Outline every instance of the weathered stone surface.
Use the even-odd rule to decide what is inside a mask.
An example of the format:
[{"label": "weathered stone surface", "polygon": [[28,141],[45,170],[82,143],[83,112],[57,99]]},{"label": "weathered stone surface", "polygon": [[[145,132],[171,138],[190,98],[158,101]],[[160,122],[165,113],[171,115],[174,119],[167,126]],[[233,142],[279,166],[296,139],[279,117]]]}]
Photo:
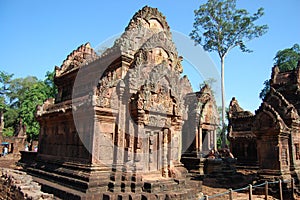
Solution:
[{"label": "weathered stone surface", "polygon": [[46,200],[55,199],[53,195],[52,194],[48,194],[41,191],[41,187],[38,183],[33,181],[32,177],[23,172],[15,170],[2,168],[1,170],[0,168],[0,199],[23,200],[40,200],[44,199]]},{"label": "weathered stone surface", "polygon": [[237,100],[233,97],[231,101],[229,106],[228,119],[228,138],[230,142],[230,148],[232,153],[237,159],[237,164],[244,166],[255,166],[258,164],[257,159],[257,155],[256,136],[252,130],[253,122],[255,118],[253,114],[248,111],[244,111],[239,105]]},{"label": "weathered stone surface", "polygon": [[[37,118],[41,126],[39,141],[39,151],[36,157],[36,163],[23,161],[24,169],[40,179],[45,189],[65,198],[70,193],[78,192],[74,198],[120,199],[144,199],[155,199],[166,198],[183,199],[194,198],[197,194],[188,194],[187,189],[193,189],[198,192],[199,187],[195,188],[187,178],[187,171],[180,162],[182,133],[183,126],[187,121],[188,105],[184,98],[193,91],[187,77],[181,77],[182,69],[180,57],[172,40],[170,30],[163,15],[155,9],[146,6],[135,14],[122,36],[116,40],[114,46],[106,50],[101,56],[97,56],[89,44],[83,45],[69,55],[60,68],[56,67],[55,83],[58,88],[58,95],[56,99],[50,99],[37,109]],[[64,190],[64,194],[59,193]]]},{"label": "weathered stone surface", "polygon": [[184,164],[187,169],[191,172],[200,172],[201,175],[203,175],[203,157],[208,154],[209,150],[213,149],[217,149],[216,136],[217,127],[219,126],[219,116],[218,112],[217,107],[213,93],[208,85],[204,85],[199,92],[193,93],[189,93],[185,98],[185,103],[190,106],[187,115],[188,120],[184,123],[182,132],[183,136],[182,142],[183,154],[181,160]]},{"label": "weathered stone surface", "polygon": [[253,130],[257,137],[258,158],[260,166],[260,175],[266,178],[282,177],[286,179],[292,176],[299,180],[300,159],[299,156],[300,149],[299,148],[300,141],[299,132],[300,128],[299,105],[300,72],[299,74],[300,67],[300,63],[299,61],[298,66],[295,70],[284,72],[280,72],[277,66],[273,67],[270,83],[270,89],[263,101],[260,107],[256,112],[255,119],[253,126]]},{"label": "weathered stone surface", "polygon": [[[26,140],[27,135],[26,134],[26,126],[22,123],[22,119],[20,119],[18,124],[16,124],[15,131],[13,136],[3,136],[3,131],[2,131],[4,127],[4,115],[2,111],[0,109],[0,143],[5,142],[9,143],[8,144],[8,152],[13,154],[16,157],[20,155],[20,151],[21,151],[25,150]],[[2,153],[2,149],[1,148],[1,153]],[[3,146],[0,147],[2,148]]]},{"label": "weathered stone surface", "polygon": [[294,177],[299,182],[300,168],[300,139],[299,135],[300,127],[300,116],[299,118],[300,105],[299,101],[300,97],[300,62],[298,62],[298,67],[293,70],[285,72],[281,72],[277,66],[273,66],[270,84],[270,90],[266,95],[261,105],[254,115],[247,113],[239,108],[238,104],[231,102],[230,121],[229,131],[231,140],[234,140],[240,134],[242,138],[247,138],[248,141],[244,140],[244,145],[250,145],[255,137],[256,138],[258,162],[259,164],[259,175],[265,179],[288,179]]}]

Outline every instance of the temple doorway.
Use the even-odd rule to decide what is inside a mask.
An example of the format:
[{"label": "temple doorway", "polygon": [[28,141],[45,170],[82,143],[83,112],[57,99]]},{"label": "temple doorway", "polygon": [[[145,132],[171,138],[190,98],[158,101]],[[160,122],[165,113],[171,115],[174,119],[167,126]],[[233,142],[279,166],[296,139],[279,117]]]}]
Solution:
[{"label": "temple doorway", "polygon": [[163,142],[162,143],[163,137],[163,132],[161,131],[148,131],[146,132],[147,136],[147,140],[148,152],[149,152],[148,157],[148,170],[151,171],[161,171],[162,158],[162,154],[161,149]]}]

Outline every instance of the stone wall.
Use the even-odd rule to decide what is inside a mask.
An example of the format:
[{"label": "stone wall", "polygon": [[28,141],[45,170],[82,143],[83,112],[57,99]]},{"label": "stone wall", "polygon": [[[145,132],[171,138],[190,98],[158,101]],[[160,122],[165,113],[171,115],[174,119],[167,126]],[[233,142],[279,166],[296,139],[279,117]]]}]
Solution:
[{"label": "stone wall", "polygon": [[45,199],[46,200],[55,199],[53,195],[51,194],[43,193],[41,190],[41,186],[37,183],[33,181],[32,177],[28,175],[24,172],[19,171],[10,169],[0,168],[0,200],[5,200],[3,199],[10,200],[41,200]]}]

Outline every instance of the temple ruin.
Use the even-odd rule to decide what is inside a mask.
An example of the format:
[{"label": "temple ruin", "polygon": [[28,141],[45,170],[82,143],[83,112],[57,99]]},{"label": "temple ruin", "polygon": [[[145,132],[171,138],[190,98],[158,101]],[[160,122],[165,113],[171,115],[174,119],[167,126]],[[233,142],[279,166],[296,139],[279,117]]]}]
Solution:
[{"label": "temple ruin", "polygon": [[22,158],[21,163],[26,171],[35,177],[45,190],[62,198],[77,199],[91,198],[102,199],[195,199],[201,188],[201,181],[191,181],[186,169],[180,161],[182,153],[196,158],[216,147],[216,129],[219,121],[215,102],[211,91],[208,86],[203,87],[200,92],[194,93],[187,77],[181,75],[183,68],[181,64],[182,58],[178,54],[172,39],[170,29],[165,18],[157,9],[146,6],[137,12],[130,21],[124,32],[111,48],[106,49],[99,57],[89,43],[82,45],[68,55],[61,66],[56,68],[54,81],[58,88],[58,96],[54,99],[48,99],[43,105],[38,107],[36,115],[41,127],[40,131],[38,152],[35,157],[31,154],[30,161]]},{"label": "temple ruin", "polygon": [[298,62],[298,67],[293,70],[285,72],[280,72],[277,66],[273,67],[270,83],[270,90],[265,97],[260,107],[256,112],[253,127],[253,131],[257,138],[257,146],[259,166],[260,166],[259,174],[265,178],[280,177],[285,179],[293,177],[299,180],[300,158],[300,148],[299,150],[300,138],[299,132],[300,124],[300,119],[299,115],[300,111],[299,101],[300,93],[300,62]]},{"label": "temple ruin", "polygon": [[[256,110],[255,115],[242,109],[234,98],[230,103],[229,114],[229,138],[231,142],[231,147],[232,151],[240,162],[249,165],[249,161],[257,163],[259,168],[258,173],[262,179],[268,180],[281,179],[289,179],[292,177],[296,179],[296,182],[299,182],[300,157],[300,137],[299,133],[300,127],[300,106],[299,102],[300,96],[300,62],[298,62],[298,66],[293,70],[281,72],[277,66],[273,66],[270,84],[270,88],[258,110]],[[258,158],[252,153],[257,152],[257,157]]]},{"label": "temple ruin", "polygon": [[230,149],[232,153],[237,159],[237,165],[250,167],[254,167],[258,165],[257,154],[256,135],[253,133],[252,128],[255,117],[250,111],[246,111],[242,108],[240,106],[238,102],[234,96],[230,103],[228,113],[228,139],[230,143]]},{"label": "temple ruin", "polygon": [[[27,140],[26,127],[24,123],[23,125],[22,119],[19,119],[19,124],[18,122],[15,126],[14,133],[12,136],[6,136],[3,134],[4,126],[4,114],[1,110],[0,113],[0,144],[4,145],[4,144],[8,147],[8,151],[9,153],[15,155],[13,156],[18,156],[20,155],[20,151],[24,151],[25,150],[25,146],[27,143],[26,138]],[[1,154],[2,152],[2,147],[1,149]]]},{"label": "temple ruin", "polygon": [[217,129],[219,125],[219,116],[214,96],[212,91],[208,85],[204,85],[199,92],[191,93],[186,96],[186,101],[189,106],[188,118],[187,122],[183,126],[183,132],[182,130],[183,137],[182,144],[184,151],[181,160],[184,164],[187,169],[191,172],[197,172],[199,171],[201,175],[204,173],[203,170],[204,156],[208,154],[210,150],[214,149],[217,150]]}]

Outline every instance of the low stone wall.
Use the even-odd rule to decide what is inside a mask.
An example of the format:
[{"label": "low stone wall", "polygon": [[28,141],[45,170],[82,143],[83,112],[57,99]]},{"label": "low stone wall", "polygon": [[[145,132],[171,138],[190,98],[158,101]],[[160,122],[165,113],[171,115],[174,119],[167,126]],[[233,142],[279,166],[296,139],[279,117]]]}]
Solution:
[{"label": "low stone wall", "polygon": [[207,176],[214,177],[229,177],[235,174],[236,174],[236,159],[234,158],[225,158],[211,159],[209,158],[204,161],[204,172]]},{"label": "low stone wall", "polygon": [[33,181],[32,177],[28,175],[24,172],[10,169],[0,168],[0,200],[34,200],[50,200],[55,199],[53,195],[51,194],[43,193],[41,190],[41,186],[37,183]]}]

